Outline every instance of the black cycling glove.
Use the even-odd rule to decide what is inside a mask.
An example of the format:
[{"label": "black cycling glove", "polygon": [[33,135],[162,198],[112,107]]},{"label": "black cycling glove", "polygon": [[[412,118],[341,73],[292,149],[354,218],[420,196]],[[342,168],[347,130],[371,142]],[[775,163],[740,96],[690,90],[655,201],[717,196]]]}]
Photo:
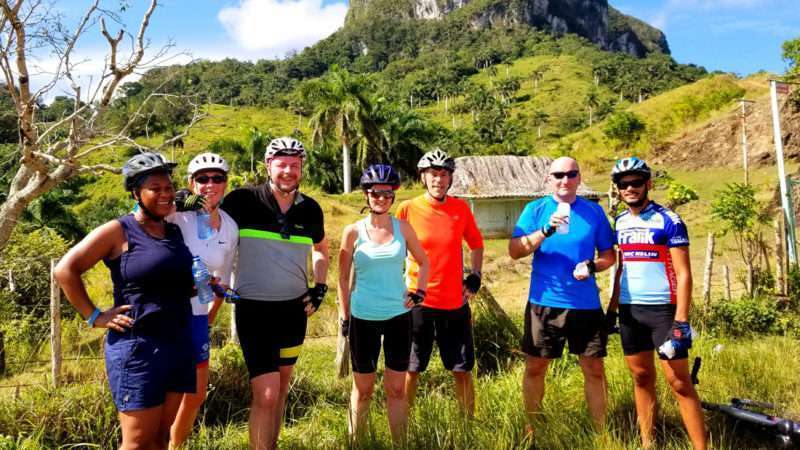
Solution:
[{"label": "black cycling glove", "polygon": [[556,227],[553,226],[548,223],[543,226],[540,230],[544,236],[546,238],[552,236],[556,231]]},{"label": "black cycling glove", "polygon": [[477,293],[480,289],[481,285],[481,278],[480,274],[473,272],[466,277],[463,282],[464,286],[473,294]]},{"label": "black cycling glove", "polygon": [[175,203],[177,212],[194,211],[204,208],[206,199],[203,195],[195,194],[185,188],[175,193]]},{"label": "black cycling glove", "polygon": [[316,283],[314,287],[310,288],[307,292],[307,295],[309,299],[308,302],[312,304],[316,310],[318,310],[328,290],[328,286],[323,283]]},{"label": "black cycling glove", "polygon": [[349,336],[350,319],[340,319],[340,331],[342,336]]},{"label": "black cycling glove", "polygon": [[418,305],[423,302],[426,294],[424,290],[420,289],[417,289],[416,292],[410,292],[407,294],[409,299],[413,302],[414,305]]},{"label": "black cycling glove", "polygon": [[607,334],[613,334],[619,332],[619,327],[617,326],[618,314],[617,310],[607,310],[604,317],[604,323]]}]

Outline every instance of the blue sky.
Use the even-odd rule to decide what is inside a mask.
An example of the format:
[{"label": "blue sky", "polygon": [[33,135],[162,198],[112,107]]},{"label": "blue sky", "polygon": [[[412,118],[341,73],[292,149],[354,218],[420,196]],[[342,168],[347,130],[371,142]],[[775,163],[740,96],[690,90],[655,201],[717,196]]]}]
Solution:
[{"label": "blue sky", "polygon": [[[154,15],[149,35],[155,48],[172,38],[176,50],[187,51],[195,58],[218,59],[228,57],[251,59],[282,57],[292,49],[301,49],[330,34],[342,24],[346,10],[346,3],[329,0],[163,0],[161,6]],[[800,0],[612,0],[611,4],[620,10],[661,28],[666,34],[674,56],[679,62],[703,65],[708,69],[748,74],[761,69],[782,73],[786,68],[780,56],[782,41],[800,36]],[[122,18],[135,30],[144,8],[145,0],[105,0],[104,5],[111,10],[123,2],[130,6]],[[90,58],[104,54],[103,42],[96,27],[89,32],[79,48]],[[61,0],[56,3],[68,22],[75,21],[88,2],[81,0]]]}]

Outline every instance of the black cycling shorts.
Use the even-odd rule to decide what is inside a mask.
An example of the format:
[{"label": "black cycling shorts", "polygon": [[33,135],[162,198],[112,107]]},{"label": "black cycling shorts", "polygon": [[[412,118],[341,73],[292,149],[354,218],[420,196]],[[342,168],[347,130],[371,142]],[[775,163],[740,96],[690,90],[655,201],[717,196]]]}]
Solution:
[{"label": "black cycling shorts", "polygon": [[385,367],[398,372],[404,372],[408,370],[411,345],[411,313],[407,312],[386,320],[366,320],[351,316],[349,332],[349,340],[352,369],[354,373],[376,373],[381,346],[381,337],[383,337],[384,361]]},{"label": "black cycling shorts", "polygon": [[605,357],[608,337],[603,324],[604,315],[602,309],[594,309],[588,310],[551,307],[534,304],[527,302],[524,323],[524,332],[521,344],[522,351],[531,356],[552,359],[561,357],[565,344],[569,344],[569,353],[589,357]]},{"label": "black cycling shorts", "polygon": [[[636,305],[626,304],[619,307],[619,315],[620,333],[623,351],[624,355],[632,355],[643,352],[651,352],[660,346],[670,338],[676,309],[676,305],[672,304],[652,305]],[[688,358],[688,349],[677,352],[672,360]],[[662,359],[668,359],[658,355]]]},{"label": "black cycling shorts", "polygon": [[429,365],[434,339],[438,346],[441,359],[446,370],[457,372],[469,372],[473,369],[475,360],[471,312],[469,305],[466,304],[456,310],[444,310],[431,308],[423,306],[415,306],[412,310],[412,343],[409,367],[409,372],[423,372]]},{"label": "black cycling shorts", "polygon": [[296,364],[306,333],[307,317],[304,309],[306,305],[299,299],[284,301],[262,301],[241,299],[236,303],[235,314],[236,326],[243,354],[251,379],[263,374],[278,371],[280,366],[288,366]]}]

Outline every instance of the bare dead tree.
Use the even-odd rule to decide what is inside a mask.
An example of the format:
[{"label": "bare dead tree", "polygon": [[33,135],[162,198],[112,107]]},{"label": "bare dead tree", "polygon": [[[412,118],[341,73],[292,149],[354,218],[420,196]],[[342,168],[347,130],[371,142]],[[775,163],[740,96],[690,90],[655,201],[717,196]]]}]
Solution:
[{"label": "bare dead tree", "polygon": [[[42,0],[0,0],[0,68],[10,97],[15,105],[19,123],[19,167],[11,182],[8,193],[0,207],[0,250],[5,246],[21,214],[32,201],[63,181],[83,173],[120,172],[109,163],[87,163],[87,157],[101,150],[123,145],[143,149],[142,145],[128,135],[132,123],[141,117],[143,107],[149,100],[158,96],[175,97],[156,92],[147,97],[137,111],[127,118],[127,124],[114,130],[103,126],[103,119],[119,86],[129,76],[164,64],[170,57],[171,42],[144,58],[150,44],[145,37],[152,17],[158,5],[158,0],[150,0],[135,35],[125,32],[116,13],[100,8],[100,0],[93,0],[73,30],[69,30]],[[92,80],[98,80],[84,91],[75,74],[81,60],[76,61],[75,48],[80,38],[97,24],[109,47],[103,70]],[[48,124],[37,119],[36,114],[40,104],[53,89],[61,89],[66,82],[69,86],[74,104],[71,112]],[[194,114],[186,127],[158,147],[163,148],[183,138],[192,126],[204,117],[197,102],[193,102]],[[55,69],[32,69],[31,58],[48,52],[56,57]],[[31,85],[31,76],[49,76],[39,88]],[[106,27],[106,18],[121,26],[115,35]],[[122,51],[129,40],[130,52]]]}]

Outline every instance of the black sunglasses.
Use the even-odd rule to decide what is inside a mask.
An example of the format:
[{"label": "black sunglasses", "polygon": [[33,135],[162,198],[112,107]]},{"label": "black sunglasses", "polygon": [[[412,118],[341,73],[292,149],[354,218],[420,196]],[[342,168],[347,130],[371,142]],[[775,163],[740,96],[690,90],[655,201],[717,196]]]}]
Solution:
[{"label": "black sunglasses", "polygon": [[228,178],[224,175],[215,175],[211,176],[205,175],[201,175],[194,178],[194,181],[200,184],[205,184],[210,181],[215,184],[219,184],[224,183]]},{"label": "black sunglasses", "polygon": [[574,179],[579,174],[579,170],[569,170],[571,171],[561,172],[554,172],[550,173],[550,175],[559,180],[565,177],[565,176],[570,179]]},{"label": "black sunglasses", "polygon": [[390,190],[374,190],[368,189],[370,190],[367,190],[369,196],[373,198],[377,198],[392,199],[396,196],[395,195],[394,191]]},{"label": "black sunglasses", "polygon": [[629,187],[640,188],[646,184],[646,180],[642,179],[637,179],[629,181],[620,181],[615,184],[619,190],[625,190]]}]

